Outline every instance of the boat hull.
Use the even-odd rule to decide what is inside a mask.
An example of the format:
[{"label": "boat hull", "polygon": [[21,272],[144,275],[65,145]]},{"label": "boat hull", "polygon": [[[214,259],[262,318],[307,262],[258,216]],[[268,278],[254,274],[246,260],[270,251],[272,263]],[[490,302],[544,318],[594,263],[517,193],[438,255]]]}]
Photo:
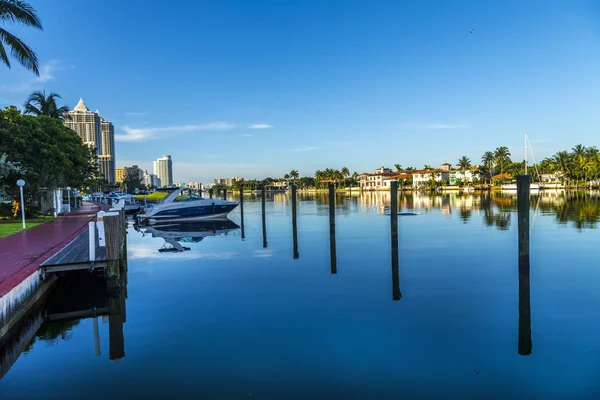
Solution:
[{"label": "boat hull", "polygon": [[176,206],[172,207],[161,208],[146,214],[138,214],[138,220],[141,222],[145,222],[151,224],[161,221],[177,222],[198,221],[227,218],[227,216],[231,211],[237,207],[237,203],[219,204],[207,204],[203,204],[187,207],[180,207]]},{"label": "boat hull", "polygon": [[[517,185],[515,184],[507,184],[501,186],[502,190],[517,190]],[[530,190],[542,190],[543,188],[543,186],[538,184],[530,184]]]}]

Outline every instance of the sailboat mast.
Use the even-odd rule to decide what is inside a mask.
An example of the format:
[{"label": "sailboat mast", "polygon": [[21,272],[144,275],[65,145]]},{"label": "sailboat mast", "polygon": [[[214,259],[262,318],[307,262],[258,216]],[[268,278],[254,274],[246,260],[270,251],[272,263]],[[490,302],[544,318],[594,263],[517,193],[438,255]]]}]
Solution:
[{"label": "sailboat mast", "polygon": [[527,169],[528,167],[527,163],[528,165],[527,147],[527,135],[525,132],[525,139],[524,137],[525,143],[525,148],[524,146],[525,152],[525,175],[529,174]]}]

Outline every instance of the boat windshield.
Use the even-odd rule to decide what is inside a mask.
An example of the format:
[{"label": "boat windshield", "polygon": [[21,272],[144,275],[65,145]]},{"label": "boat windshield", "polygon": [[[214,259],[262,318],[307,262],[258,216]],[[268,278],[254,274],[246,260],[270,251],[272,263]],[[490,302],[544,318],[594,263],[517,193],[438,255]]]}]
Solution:
[{"label": "boat windshield", "polygon": [[200,200],[204,199],[200,196],[196,194],[192,194],[188,195],[181,195],[174,199],[176,200],[173,201],[177,202],[190,201],[196,200]]}]

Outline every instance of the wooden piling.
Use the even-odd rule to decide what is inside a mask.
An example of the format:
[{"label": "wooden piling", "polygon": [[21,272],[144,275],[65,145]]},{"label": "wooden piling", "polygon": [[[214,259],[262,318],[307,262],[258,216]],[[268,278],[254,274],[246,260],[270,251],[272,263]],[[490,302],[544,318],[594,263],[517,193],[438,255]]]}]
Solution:
[{"label": "wooden piling", "polygon": [[105,271],[108,287],[118,287],[120,274],[119,269],[119,260],[121,253],[121,246],[123,242],[124,232],[123,234],[124,228],[121,217],[118,212],[108,212],[103,215],[105,237],[107,264]]},{"label": "wooden piling", "polygon": [[532,353],[531,325],[530,304],[530,205],[529,201],[530,185],[530,179],[529,175],[517,175],[517,182],[518,227],[518,256],[519,288],[519,323],[518,346],[518,354],[525,356]]},{"label": "wooden piling", "polygon": [[266,203],[265,205],[266,199],[265,187],[263,184],[261,187],[261,196],[262,218],[262,224],[263,244],[263,248],[267,248],[268,244],[267,242],[266,221]]},{"label": "wooden piling", "polygon": [[330,248],[331,274],[337,274],[337,259],[336,248],[335,225],[335,188],[333,183],[329,183],[328,187],[329,191],[329,214],[330,236]]},{"label": "wooden piling", "polygon": [[393,300],[400,300],[402,296],[400,291],[399,268],[398,239],[398,182],[392,180],[390,193],[391,197],[390,209],[391,227],[391,250],[392,268]]},{"label": "wooden piling", "polygon": [[297,187],[294,183],[291,187],[292,219],[293,241],[293,259],[299,259],[298,245],[297,222]]},{"label": "wooden piling", "polygon": [[227,190],[225,189],[223,189],[223,200],[227,200]]},{"label": "wooden piling", "polygon": [[214,190],[215,189],[211,188],[209,190],[209,198],[212,199],[213,199],[213,196]]}]

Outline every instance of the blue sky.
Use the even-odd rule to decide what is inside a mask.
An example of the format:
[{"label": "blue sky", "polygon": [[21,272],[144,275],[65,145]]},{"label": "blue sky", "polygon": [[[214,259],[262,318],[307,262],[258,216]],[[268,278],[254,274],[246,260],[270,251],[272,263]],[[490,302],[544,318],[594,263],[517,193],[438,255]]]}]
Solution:
[{"label": "blue sky", "polygon": [[174,6],[139,0],[61,1],[30,0],[44,23],[44,32],[13,26],[9,28],[34,48],[42,61],[42,73],[39,79],[15,64],[11,70],[0,66],[0,105],[21,104],[33,89],[59,92],[68,106],[74,107],[80,97],[115,125],[117,136],[117,166],[136,164],[151,170],[152,160],[170,153],[174,160],[174,180],[211,182],[214,177],[235,175],[247,178],[276,177],[297,168],[301,175],[312,175],[316,169],[347,167],[358,173],[396,164],[419,167],[457,161],[464,154],[477,163],[483,152],[506,144],[516,159],[522,159],[523,133],[528,132],[536,158],[543,158],[579,143],[600,146],[600,4],[593,1],[258,1],[180,1]]}]

